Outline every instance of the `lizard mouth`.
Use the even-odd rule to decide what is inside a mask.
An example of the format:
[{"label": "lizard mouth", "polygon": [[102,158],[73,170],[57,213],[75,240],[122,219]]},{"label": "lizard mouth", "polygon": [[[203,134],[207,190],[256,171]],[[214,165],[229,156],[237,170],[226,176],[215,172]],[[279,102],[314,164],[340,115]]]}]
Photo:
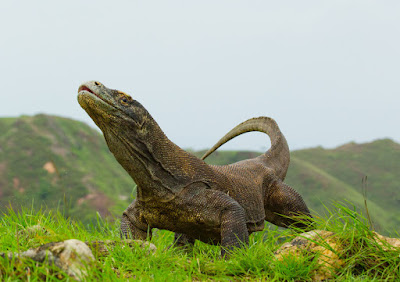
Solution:
[{"label": "lizard mouth", "polygon": [[108,103],[109,105],[110,103],[104,100],[100,95],[96,93],[88,87],[84,85],[81,85],[78,90],[78,93],[84,92],[88,92],[104,102]]},{"label": "lizard mouth", "polygon": [[85,85],[81,85],[78,90],[78,94],[79,93],[83,91],[89,92],[90,93],[98,97],[99,99],[100,97],[100,96],[96,94],[96,93],[86,86]]},{"label": "lizard mouth", "polygon": [[106,99],[105,99],[102,97],[97,93],[92,90],[87,86],[85,85],[81,85],[78,89],[78,94],[82,94],[86,92],[89,93],[99,100],[103,103],[114,108],[116,108],[111,102]]},{"label": "lizard mouth", "polygon": [[92,90],[90,90],[87,86],[81,85],[78,90],[79,91],[77,92],[86,91],[90,92],[94,94]]}]

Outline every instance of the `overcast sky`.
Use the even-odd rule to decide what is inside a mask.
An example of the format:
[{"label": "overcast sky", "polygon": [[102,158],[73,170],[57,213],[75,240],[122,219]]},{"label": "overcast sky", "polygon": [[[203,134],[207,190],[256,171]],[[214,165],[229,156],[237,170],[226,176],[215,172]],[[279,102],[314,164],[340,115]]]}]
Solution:
[{"label": "overcast sky", "polygon": [[[388,137],[400,142],[400,1],[339,0],[331,1],[219,1],[165,1],[82,1],[23,1],[1,0],[0,5],[0,77],[1,87],[0,116],[14,116],[44,113],[68,117],[86,122],[95,127],[76,99],[78,86],[84,81],[98,80],[108,87],[125,91],[145,106],[172,141],[185,148],[203,149],[211,146],[232,127],[248,118],[264,115],[272,117],[278,122],[292,149],[320,146],[331,148],[350,141],[365,142]],[[266,149],[269,144],[263,134],[248,134],[223,147],[225,149]]]}]

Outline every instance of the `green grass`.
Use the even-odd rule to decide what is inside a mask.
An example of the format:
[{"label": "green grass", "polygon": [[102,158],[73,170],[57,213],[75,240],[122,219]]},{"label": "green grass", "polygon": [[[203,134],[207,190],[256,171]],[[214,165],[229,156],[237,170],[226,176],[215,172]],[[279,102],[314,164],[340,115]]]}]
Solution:
[{"label": "green grass", "polygon": [[[157,248],[154,254],[140,247],[126,248],[117,245],[108,256],[97,258],[96,264],[89,269],[88,281],[123,281],[137,279],[144,281],[196,281],[201,280],[224,281],[260,280],[277,281],[309,281],[318,267],[314,258],[305,254],[298,257],[288,256],[280,262],[274,258],[274,253],[282,243],[289,241],[299,234],[292,230],[280,229],[268,225],[265,230],[251,235],[249,247],[234,252],[229,260],[221,259],[219,246],[213,246],[198,242],[191,248],[168,248],[174,238],[171,232],[155,229],[151,241]],[[344,265],[337,273],[336,280],[357,281],[391,281],[400,279],[400,250],[388,250],[376,243],[366,219],[353,208],[336,203],[333,210],[327,210],[324,218],[316,217],[317,228],[335,232],[345,249],[337,254],[345,261]],[[82,241],[107,240],[119,240],[118,223],[109,223],[99,218],[96,224],[86,225],[66,218],[59,212],[27,210],[23,208],[18,212],[9,209],[0,219],[0,252],[20,252],[46,243],[71,239],[78,239]],[[5,281],[25,280],[36,281],[69,280],[65,273],[49,266],[28,261],[18,262],[0,258],[0,280]],[[21,231],[38,223],[45,229],[28,234]]]}]

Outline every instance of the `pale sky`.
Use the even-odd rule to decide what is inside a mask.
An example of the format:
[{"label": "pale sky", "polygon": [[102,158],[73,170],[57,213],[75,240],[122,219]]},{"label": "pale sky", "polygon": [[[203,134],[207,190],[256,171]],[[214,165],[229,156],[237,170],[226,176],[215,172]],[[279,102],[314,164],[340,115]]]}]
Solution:
[{"label": "pale sky", "polygon": [[[170,0],[122,1],[40,1],[1,0],[0,5],[0,78],[1,85],[0,117],[44,113],[68,117],[86,122],[95,127],[76,99],[78,86],[84,81],[98,80],[108,87],[124,91],[143,104],[153,116],[170,139],[183,148],[201,149],[210,147],[235,125],[249,118],[263,115],[272,117],[278,122],[292,149],[320,146],[330,148],[352,141],[361,143],[387,137],[400,142],[400,1],[339,0],[331,1],[238,1],[230,0],[174,1]],[[260,150],[270,146],[262,134],[248,134],[222,148]]]}]

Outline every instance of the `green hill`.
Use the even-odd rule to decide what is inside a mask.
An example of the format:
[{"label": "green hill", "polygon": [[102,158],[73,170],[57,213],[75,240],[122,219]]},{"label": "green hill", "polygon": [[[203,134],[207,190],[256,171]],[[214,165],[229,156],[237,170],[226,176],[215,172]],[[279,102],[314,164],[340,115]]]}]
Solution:
[{"label": "green hill", "polygon": [[49,208],[58,208],[67,214],[87,222],[95,217],[95,210],[103,216],[108,216],[116,209],[120,213],[122,209],[128,205],[134,185],[130,178],[114,159],[99,132],[80,122],[65,118],[45,115],[40,114],[32,117],[24,116],[17,118],[0,118],[0,205],[2,212],[10,204],[14,207],[33,204],[36,209],[43,205]]},{"label": "green hill", "polygon": [[[33,204],[35,208],[45,205],[49,208],[58,208],[67,214],[86,222],[94,219],[97,211],[104,217],[111,215],[119,216],[129,203],[134,195],[134,184],[130,177],[120,166],[109,151],[101,134],[83,123],[66,118],[44,115],[37,115],[32,117],[24,116],[17,118],[0,118],[0,211],[4,211],[9,204],[15,207]],[[368,175],[368,187],[367,191],[369,211],[376,227],[384,232],[397,231],[400,221],[399,205],[400,201],[400,163],[400,145],[390,140],[384,139],[365,144],[350,143],[334,149],[317,148],[293,151],[291,155],[291,164],[285,181],[301,193],[312,210],[317,213],[323,213],[326,206],[330,206],[333,201],[350,201],[364,211],[361,180],[363,176]],[[257,156],[260,152],[230,151],[217,151],[206,160],[213,164],[226,164]],[[192,152],[199,156],[205,152]]]},{"label": "green hill", "polygon": [[[348,200],[359,206],[363,206],[362,187],[362,176],[368,176],[367,196],[370,213],[376,223],[387,231],[400,231],[398,227],[400,223],[400,177],[399,173],[400,169],[400,145],[387,138],[369,143],[361,144],[349,143],[335,149],[327,150],[318,148],[296,151],[292,153],[292,161],[286,182],[293,185],[312,202],[312,206],[318,208],[318,200],[326,203],[326,199],[341,200]],[[325,176],[326,181],[319,180],[317,186],[311,179],[320,179]],[[305,172],[304,167],[311,168]]]},{"label": "green hill", "polygon": [[[291,162],[285,182],[295,188],[304,198],[311,210],[320,214],[324,213],[326,207],[332,208],[332,201],[349,202],[365,211],[362,190],[362,180],[363,176],[368,176],[367,197],[368,208],[375,227],[385,233],[399,232],[400,216],[400,174],[400,145],[388,139],[384,139],[364,144],[349,143],[334,149],[313,148],[295,151],[291,152]],[[260,155],[260,152],[246,152],[222,151],[210,156],[207,160],[208,163],[221,165]],[[195,153],[200,157],[205,151]]]}]

